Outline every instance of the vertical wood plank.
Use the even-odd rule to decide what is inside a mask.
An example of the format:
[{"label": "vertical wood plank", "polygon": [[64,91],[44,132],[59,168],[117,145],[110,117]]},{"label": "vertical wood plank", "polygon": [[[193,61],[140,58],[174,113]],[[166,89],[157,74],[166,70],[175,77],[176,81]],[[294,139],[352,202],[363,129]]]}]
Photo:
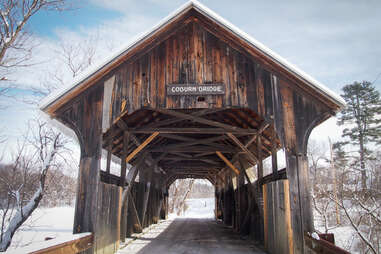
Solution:
[{"label": "vertical wood plank", "polygon": [[130,133],[128,132],[124,132],[123,135],[123,152],[121,160],[121,169],[120,186],[123,187],[124,187],[126,178],[127,162],[126,158],[128,153],[128,148],[130,136]]},{"label": "vertical wood plank", "polygon": [[261,135],[257,135],[256,137],[257,149],[257,154],[258,160],[257,167],[258,179],[261,179],[263,176],[263,165],[262,148],[262,140]]},{"label": "vertical wood plank", "polygon": [[[117,206],[117,211],[116,228],[116,250],[120,249],[119,248],[120,237],[121,227],[122,226],[121,224],[122,206],[122,189],[121,187],[117,187],[117,195],[118,199]],[[127,228],[125,227],[127,226],[123,225],[124,228]]]},{"label": "vertical wood plank", "polygon": [[272,170],[274,177],[276,177],[277,179],[278,173],[278,168],[277,157],[276,142],[277,139],[276,136],[275,126],[272,130],[271,137],[271,147],[272,165]]},{"label": "vertical wood plank", "polygon": [[284,197],[285,217],[285,222],[287,231],[288,251],[289,254],[293,254],[294,253],[293,238],[293,233],[291,219],[291,207],[290,203],[289,186],[289,182],[288,180],[284,180]]},{"label": "vertical wood plank", "polygon": [[268,203],[267,190],[267,186],[265,183],[262,187],[263,195],[263,213],[264,231],[264,246],[267,251],[268,249]]}]

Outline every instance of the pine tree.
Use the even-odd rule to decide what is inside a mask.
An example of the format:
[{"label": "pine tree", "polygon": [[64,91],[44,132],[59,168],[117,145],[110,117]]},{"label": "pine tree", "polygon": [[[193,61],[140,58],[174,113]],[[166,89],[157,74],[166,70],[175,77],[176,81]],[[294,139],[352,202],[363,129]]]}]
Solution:
[{"label": "pine tree", "polygon": [[342,111],[338,117],[338,124],[348,126],[343,130],[342,137],[347,139],[346,144],[356,147],[358,155],[354,165],[361,173],[361,185],[363,190],[367,189],[366,161],[372,158],[368,148],[370,143],[377,144],[381,144],[381,103],[380,94],[371,83],[367,81],[360,82],[362,83],[357,82],[344,86],[342,96],[345,100],[348,106]]}]

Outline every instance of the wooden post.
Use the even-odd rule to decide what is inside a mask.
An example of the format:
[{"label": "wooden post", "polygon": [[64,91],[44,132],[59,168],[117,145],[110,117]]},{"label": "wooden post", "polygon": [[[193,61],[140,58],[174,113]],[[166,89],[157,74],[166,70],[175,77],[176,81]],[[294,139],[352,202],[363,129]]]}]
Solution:
[{"label": "wooden post", "polygon": [[149,170],[148,174],[148,178],[146,184],[146,186],[143,199],[143,205],[141,217],[142,226],[145,227],[146,223],[145,225],[146,220],[145,220],[147,208],[148,203],[150,194],[151,184],[152,174],[152,170]]},{"label": "wooden post", "polygon": [[267,198],[267,185],[265,184],[262,186],[263,190],[263,213],[264,231],[264,246],[267,251],[268,247],[268,217],[267,219],[268,214],[268,210],[267,203],[268,203]]},{"label": "wooden post", "polygon": [[128,151],[129,139],[130,135],[128,132],[124,132],[123,139],[123,153],[121,163],[121,169],[120,186],[123,188],[125,184],[126,171],[127,165],[127,160],[125,159],[127,155]]},{"label": "wooden post", "polygon": [[293,234],[291,221],[291,217],[289,189],[289,182],[290,181],[286,180],[284,182],[284,197],[285,217],[285,221],[287,233],[287,237],[289,250],[289,254],[293,254],[294,253],[293,240]]},{"label": "wooden post", "polygon": [[[110,177],[111,160],[112,154],[112,140],[108,146],[107,153],[107,157],[106,172],[108,173],[108,177]],[[110,179],[107,180],[110,181]]]},{"label": "wooden post", "polygon": [[[128,218],[129,204],[130,195],[129,194],[131,191],[134,182],[140,167],[142,163],[144,163],[145,154],[144,153],[140,159],[139,157],[139,159],[135,166],[132,167],[129,171],[127,177],[127,187],[124,187],[125,184],[123,184],[124,189],[122,195],[121,201],[123,205],[122,204],[121,213],[121,220],[120,225],[121,223],[120,237],[123,243],[128,234],[127,229]],[[122,165],[125,160],[122,159]]]},{"label": "wooden post", "polygon": [[130,205],[131,203],[132,213],[136,220],[138,224],[139,230],[140,231],[142,231],[143,228],[139,218],[136,206],[132,196],[130,192],[128,192],[129,197],[128,200]]},{"label": "wooden post", "polygon": [[304,232],[313,232],[313,217],[309,187],[307,157],[303,155],[294,155],[287,151],[286,152],[287,174],[289,181],[290,202],[292,227],[293,233],[294,253],[304,253],[305,249],[304,238]]},{"label": "wooden post", "polygon": [[[81,154],[78,177],[78,182],[74,220],[73,233],[92,232],[94,233],[94,242],[97,243],[101,236],[97,233],[98,207],[97,203],[99,196],[100,170],[101,166],[100,164],[102,148],[102,110],[103,86],[98,89],[95,89],[90,93],[82,98],[83,103],[78,103],[81,107],[81,111],[84,115],[76,115],[77,117],[67,120],[76,123],[72,125],[77,127],[76,132],[81,141]],[[95,248],[91,248],[84,253],[94,253]],[[82,137],[93,137],[90,139],[85,139]]]},{"label": "wooden post", "polygon": [[277,154],[276,143],[276,135],[275,126],[272,131],[271,142],[271,147],[272,165],[272,169],[274,177],[277,178],[278,174]]},{"label": "wooden post", "polygon": [[263,166],[262,149],[262,142],[261,135],[257,135],[257,153],[258,161],[257,165],[258,179],[261,179],[263,176]]}]

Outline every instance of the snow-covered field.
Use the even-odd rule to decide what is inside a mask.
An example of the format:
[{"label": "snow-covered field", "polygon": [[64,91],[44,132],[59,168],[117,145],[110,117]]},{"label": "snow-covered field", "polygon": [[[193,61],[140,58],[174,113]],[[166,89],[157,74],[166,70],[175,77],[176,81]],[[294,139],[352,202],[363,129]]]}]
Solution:
[{"label": "snow-covered field", "polygon": [[32,215],[16,233],[13,238],[11,245],[8,249],[6,253],[16,253],[17,248],[23,247],[32,244],[37,244],[45,241],[46,237],[54,238],[61,237],[68,237],[72,235],[72,230],[74,219],[74,207],[57,207],[55,208],[39,208],[34,211]]},{"label": "snow-covered field", "polygon": [[169,218],[179,217],[196,218],[214,218],[215,200],[214,198],[201,198],[199,199],[187,199],[185,204],[189,207],[188,208],[182,215],[178,216],[175,214],[169,214]]}]

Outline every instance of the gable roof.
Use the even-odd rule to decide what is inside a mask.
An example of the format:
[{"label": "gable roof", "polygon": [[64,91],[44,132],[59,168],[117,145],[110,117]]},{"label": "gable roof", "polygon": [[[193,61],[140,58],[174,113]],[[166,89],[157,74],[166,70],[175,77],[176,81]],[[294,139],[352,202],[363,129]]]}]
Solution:
[{"label": "gable roof", "polygon": [[225,29],[246,42],[252,47],[263,54],[268,58],[279,65],[321,95],[339,107],[338,109],[343,108],[346,104],[342,97],[338,95],[331,90],[297,67],[290,63],[285,59],[273,51],[217,14],[196,0],[190,0],[172,13],[162,20],[150,30],[137,37],[133,42],[128,45],[123,47],[107,58],[100,64],[89,69],[80,75],[76,77],[73,83],[55,91],[48,96],[44,98],[40,104],[40,109],[46,112],[53,114],[54,110],[53,108],[61,103],[67,97],[74,92],[83,89],[95,74],[113,69],[115,64],[125,55],[159,32],[168,25],[175,21],[178,17],[192,9],[196,10],[204,16],[212,20]]}]

